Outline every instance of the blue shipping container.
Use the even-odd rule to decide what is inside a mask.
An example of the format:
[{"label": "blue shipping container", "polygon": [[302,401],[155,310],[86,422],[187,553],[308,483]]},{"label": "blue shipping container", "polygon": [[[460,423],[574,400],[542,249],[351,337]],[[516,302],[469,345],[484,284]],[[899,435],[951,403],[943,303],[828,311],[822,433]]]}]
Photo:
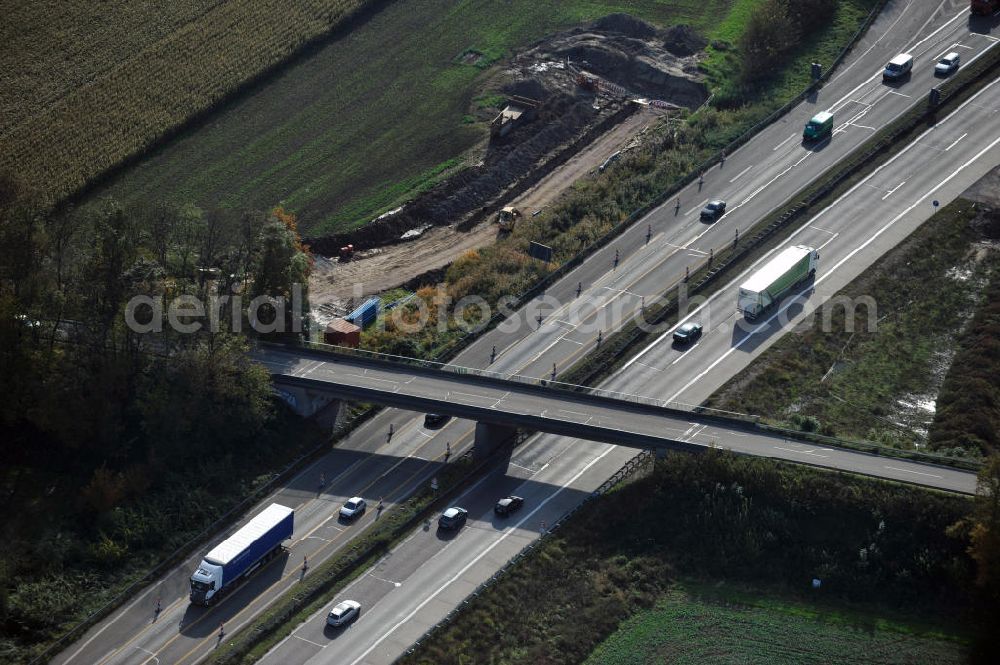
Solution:
[{"label": "blue shipping container", "polygon": [[222,566],[223,571],[222,587],[228,586],[262,558],[292,536],[294,513],[292,509],[276,504],[272,504],[235,534],[215,548],[204,560],[209,563]]},{"label": "blue shipping container", "polygon": [[350,322],[362,328],[366,327],[376,320],[379,309],[380,301],[376,296],[368,300],[344,318]]}]

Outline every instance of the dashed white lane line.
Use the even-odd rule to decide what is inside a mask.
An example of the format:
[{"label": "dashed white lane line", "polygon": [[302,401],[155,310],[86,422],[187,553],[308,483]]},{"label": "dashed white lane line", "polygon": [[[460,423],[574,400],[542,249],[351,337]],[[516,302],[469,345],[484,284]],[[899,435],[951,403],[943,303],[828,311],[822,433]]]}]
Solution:
[{"label": "dashed white lane line", "polygon": [[957,139],[953,142],[946,148],[945,147],[944,151],[948,151],[949,150],[956,145],[963,139],[968,135],[967,131],[966,133],[964,133]]},{"label": "dashed white lane line", "polygon": [[510,535],[520,528],[546,505],[575,482],[594,465],[616,448],[610,445],[603,453],[590,462],[567,482],[538,504],[536,508],[526,515],[516,524],[510,527],[498,538],[443,584],[430,594],[409,613],[385,632],[376,640],[356,659],[350,665],[356,665],[361,662],[386,639],[401,626],[410,620],[445,589],[452,584],[483,558]]},{"label": "dashed white lane line", "polygon": [[318,647],[321,649],[325,649],[326,645],[320,644],[302,637],[298,635],[292,635],[296,638],[300,640],[308,643]]},{"label": "dashed white lane line", "polygon": [[822,458],[826,458],[830,456],[825,455],[821,455],[817,453],[811,451],[791,449],[777,446],[774,446],[775,449],[800,454],[814,456]]},{"label": "dashed white lane line", "polygon": [[887,192],[882,198],[882,200],[885,200],[901,187],[905,184],[906,181],[902,181],[895,187],[887,191]]},{"label": "dashed white lane line", "polygon": [[888,466],[884,468],[893,470],[912,474],[926,476],[940,479],[944,477],[938,475],[915,471],[910,470],[896,467]]},{"label": "dashed white lane line", "polygon": [[750,165],[730,180],[729,181],[730,184],[734,183],[738,179],[744,175],[752,169],[754,165]]},{"label": "dashed white lane line", "polygon": [[793,134],[780,143],[773,148],[772,151],[776,151],[784,145],[784,144],[793,139],[797,136],[797,134]]}]

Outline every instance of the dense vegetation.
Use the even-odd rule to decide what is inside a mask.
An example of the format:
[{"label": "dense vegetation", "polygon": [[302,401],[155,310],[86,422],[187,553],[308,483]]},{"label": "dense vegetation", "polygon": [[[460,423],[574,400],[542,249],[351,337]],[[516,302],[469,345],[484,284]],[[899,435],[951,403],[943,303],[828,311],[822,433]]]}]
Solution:
[{"label": "dense vegetation", "polygon": [[[75,624],[211,523],[293,457],[315,444],[317,433],[273,403],[269,375],[247,357],[247,338],[230,333],[233,303],[222,306],[220,333],[181,334],[165,323],[162,333],[144,335],[126,324],[126,311],[133,296],[171,299],[181,295],[207,300],[215,284],[225,291],[284,295],[293,282],[306,280],[310,262],[298,242],[293,219],[278,209],[270,214],[210,215],[191,207],[127,211],[111,203],[86,214],[44,215],[18,197],[19,189],[8,180],[0,186],[0,464],[5,509],[0,560],[0,661],[23,663],[44,644]],[[134,316],[138,323],[150,322],[151,307],[142,307]],[[199,278],[210,265],[219,282]]]},{"label": "dense vegetation", "polygon": [[[751,596],[777,598],[811,605],[809,611],[837,614],[847,625],[874,632],[874,626],[935,626],[932,632],[976,639],[999,608],[994,590],[975,586],[976,565],[966,552],[969,540],[963,524],[992,519],[994,534],[998,519],[988,513],[997,501],[995,476],[974,505],[966,498],[906,486],[712,451],[701,456],[672,455],[658,464],[652,474],[591,503],[486,592],[475,598],[452,622],[400,662],[405,664],[483,662],[568,664],[582,662],[622,621],[667,599],[678,580],[707,579],[716,590],[750,585]],[[876,635],[868,646],[884,645],[885,635]],[[811,643],[802,641],[803,658],[810,655]],[[686,635],[692,639],[704,626],[695,626]],[[813,588],[812,579],[822,580],[820,589]]]},{"label": "dense vegetation", "polygon": [[[984,452],[1000,452],[1000,274],[994,273],[982,299],[981,304],[959,341],[958,348],[939,395],[935,417],[930,429],[930,446],[939,449],[962,448]],[[1000,212],[995,211],[989,215],[993,238],[1000,236]]]},{"label": "dense vegetation", "polygon": [[56,200],[74,192],[129,157],[135,156],[194,116],[211,108],[250,80],[268,71],[308,42],[330,30],[362,5],[364,0],[219,0],[160,3],[125,0],[102,2],[49,0],[7,4],[0,37],[5,45],[0,58],[5,84],[0,96],[0,174],[18,173],[35,186],[44,201]]},{"label": "dense vegetation", "polygon": [[[984,247],[981,241],[997,234],[996,223],[987,223],[969,201],[960,199],[946,207],[837,294],[858,303],[869,297],[877,309],[870,313],[867,303],[858,305],[849,318],[843,305],[832,301],[820,307],[807,325],[781,338],[744,371],[734,377],[709,399],[711,407],[757,414],[770,421],[795,428],[907,448],[925,444],[931,413],[918,402],[933,403],[954,348],[960,346],[957,333],[983,296],[982,288],[1000,267],[1000,255]],[[948,381],[960,389],[962,396],[947,413],[931,443],[938,451],[955,455],[978,455],[987,450],[954,433],[989,430],[990,409],[977,407],[988,403],[990,391],[978,387],[990,373],[984,361],[991,356],[978,346],[990,343],[986,334],[970,333],[962,344],[969,347],[963,369],[953,370]],[[869,327],[869,314],[877,319],[874,330]],[[971,391],[965,381],[976,381],[977,387]],[[823,320],[830,321],[825,332]],[[975,373],[968,366],[978,365]]]}]

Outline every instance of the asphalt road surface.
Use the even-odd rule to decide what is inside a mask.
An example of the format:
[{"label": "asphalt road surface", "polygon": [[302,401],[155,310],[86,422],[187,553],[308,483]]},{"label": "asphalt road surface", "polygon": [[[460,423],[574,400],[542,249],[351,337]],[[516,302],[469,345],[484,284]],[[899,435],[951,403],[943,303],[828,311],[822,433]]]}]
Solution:
[{"label": "asphalt road surface", "polygon": [[[629,401],[603,400],[596,404],[584,395],[554,390],[541,393],[535,387],[513,382],[484,383],[471,376],[451,372],[415,373],[406,365],[372,362],[347,356],[328,361],[316,355],[301,356],[292,351],[265,348],[255,354],[273,373],[284,373],[353,388],[365,388],[395,398],[427,400],[428,410],[441,410],[442,402],[484,410],[490,415],[530,415],[547,422],[538,429],[573,430],[585,426],[599,428],[608,433],[630,434],[723,448],[746,454],[761,455],[819,466],[971,494],[975,491],[976,476],[973,472],[924,464],[844,449],[791,443],[783,436],[755,431],[743,424],[731,425],[702,420],[695,413],[685,417],[660,409],[632,409]],[[645,376],[625,372],[614,378],[627,390],[644,381]],[[720,356],[731,348],[724,335],[717,335]],[[711,353],[712,345],[706,344],[707,353]]]},{"label": "asphalt road surface", "polygon": [[[965,1],[936,2],[891,2],[831,81],[819,92],[709,172],[700,188],[696,183],[680,193],[681,208],[664,205],[547,291],[561,306],[537,301],[511,319],[512,325],[491,331],[455,360],[464,366],[487,367],[494,345],[500,354],[490,368],[538,377],[571,364],[593,345],[599,332],[605,335],[618,325],[608,311],[620,307],[623,316],[682,277],[686,266],[695,266],[709,250],[731,242],[736,228],[745,228],[812,180],[927,93],[933,56],[959,49],[966,63],[996,43],[996,21],[970,26]],[[389,409],[359,429],[328,454],[266,500],[296,507],[296,529],[288,557],[272,563],[214,609],[188,607],[186,581],[204,553],[260,510],[259,505],[229,530],[206,541],[205,546],[53,659],[57,663],[193,663],[215,649],[221,621],[229,635],[252,619],[261,609],[297,583],[303,555],[316,566],[374,519],[370,514],[353,525],[338,524],[334,515],[344,499],[357,494],[392,504],[437,474],[448,441],[457,455],[470,444],[472,428],[469,422],[453,421],[440,430],[428,431],[412,413]],[[544,485],[553,491],[568,483],[582,463],[593,465],[575,481],[574,493],[566,490],[545,507],[554,510],[570,497],[580,498],[619,468],[618,452],[602,456],[606,445],[540,436],[521,447],[509,470],[530,459],[548,460]],[[337,651],[364,652],[349,644],[355,638],[379,643],[365,659],[384,663],[399,636],[415,634],[415,622],[431,621],[446,603],[444,591],[401,625],[376,623],[368,607],[359,621],[316,658],[342,662]],[[796,139],[809,116],[824,109],[835,109],[838,133],[826,145],[804,148]],[[885,89],[878,76],[884,62],[904,49],[917,56],[912,77],[902,87]],[[696,211],[707,198],[725,198],[731,207],[726,217],[709,226],[699,223]],[[466,547],[482,552],[490,544],[485,540],[476,547],[478,529],[470,528],[455,541],[464,543],[444,557],[460,571]],[[464,573],[472,576],[516,540],[512,535]],[[408,602],[432,589],[403,582]],[[409,614],[395,611],[396,599],[385,598],[383,611],[402,620]],[[953,149],[968,154],[972,144],[963,140]],[[304,662],[315,654],[304,652],[287,662]],[[881,236],[887,240],[904,227],[900,224]],[[612,271],[616,250],[621,260]],[[647,248],[647,223],[652,232]],[[390,422],[396,433],[387,437]],[[158,597],[162,610],[154,613]]]}]

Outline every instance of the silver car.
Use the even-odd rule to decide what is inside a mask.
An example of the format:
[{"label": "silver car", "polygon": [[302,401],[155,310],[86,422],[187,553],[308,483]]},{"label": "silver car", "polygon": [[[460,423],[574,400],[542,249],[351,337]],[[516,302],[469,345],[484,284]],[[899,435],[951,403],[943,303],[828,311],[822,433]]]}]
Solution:
[{"label": "silver car", "polygon": [[354,620],[359,616],[361,604],[352,600],[345,600],[334,607],[330,612],[327,618],[327,624],[333,627],[340,627]]},{"label": "silver car", "polygon": [[339,511],[340,517],[346,520],[352,520],[364,513],[366,509],[366,503],[364,499],[360,497],[354,497],[349,499]]},{"label": "silver car", "polygon": [[935,66],[935,74],[941,76],[945,76],[949,75],[958,69],[960,62],[960,55],[956,52],[951,52],[941,58]]}]

